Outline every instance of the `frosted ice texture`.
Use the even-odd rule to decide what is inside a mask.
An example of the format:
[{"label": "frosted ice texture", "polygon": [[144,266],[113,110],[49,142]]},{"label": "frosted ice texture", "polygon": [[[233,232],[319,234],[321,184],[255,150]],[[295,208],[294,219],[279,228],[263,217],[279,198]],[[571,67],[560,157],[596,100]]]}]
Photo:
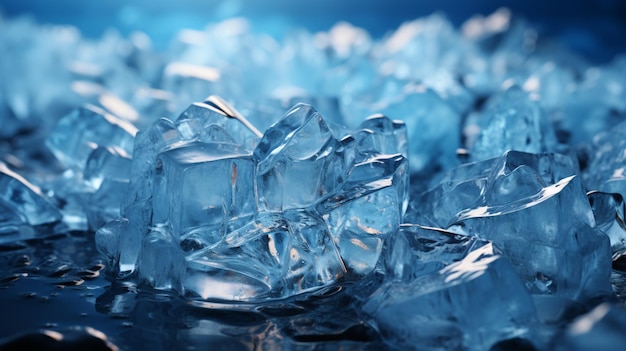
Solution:
[{"label": "frosted ice texture", "polygon": [[[157,288],[176,289],[189,295],[207,299],[254,301],[285,297],[309,291],[347,279],[357,279],[373,270],[382,251],[385,239],[396,232],[408,205],[408,172],[405,124],[380,115],[367,119],[357,131],[340,139],[330,129],[321,115],[309,105],[297,104],[259,138],[256,129],[234,109],[218,97],[210,97],[206,102],[193,104],[174,122],[162,118],[137,136],[132,159],[130,188],[121,217],[104,226],[96,234],[99,249],[110,261],[117,275],[123,277],[133,275]],[[168,259],[158,260],[153,255],[166,255]]]}]

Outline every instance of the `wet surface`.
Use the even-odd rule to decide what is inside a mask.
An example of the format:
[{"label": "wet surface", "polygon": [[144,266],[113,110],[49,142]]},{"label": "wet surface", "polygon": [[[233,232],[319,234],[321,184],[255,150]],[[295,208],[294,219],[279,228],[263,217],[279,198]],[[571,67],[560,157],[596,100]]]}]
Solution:
[{"label": "wet surface", "polygon": [[[0,320],[0,340],[6,349],[18,349],[31,346],[47,349],[74,349],[104,347],[100,338],[94,344],[88,330],[101,331],[109,342],[123,350],[190,350],[210,348],[240,350],[293,348],[301,350],[378,349],[382,346],[376,331],[359,318],[343,288],[333,287],[318,292],[314,295],[276,302],[261,306],[241,304],[237,305],[188,300],[176,295],[137,286],[133,283],[123,282],[112,283],[106,279],[106,269],[96,250],[92,233],[73,233],[52,238],[11,244],[0,247],[0,305],[7,317]],[[62,345],[53,344],[55,332],[64,336]]]}]

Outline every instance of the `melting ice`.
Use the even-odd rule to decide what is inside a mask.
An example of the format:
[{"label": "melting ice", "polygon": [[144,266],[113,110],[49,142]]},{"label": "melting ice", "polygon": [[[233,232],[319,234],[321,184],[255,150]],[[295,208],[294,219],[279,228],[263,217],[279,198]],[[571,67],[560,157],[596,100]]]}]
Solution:
[{"label": "melting ice", "polygon": [[[252,31],[244,19],[229,20],[201,31],[183,30],[165,53],[156,54],[146,36],[138,32],[126,39],[112,32],[96,42],[84,41],[73,28],[50,30],[25,20],[0,20],[0,46],[6,53],[0,72],[9,84],[0,84],[0,151],[0,243],[4,244],[73,231],[94,233],[98,250],[106,260],[109,279],[137,282],[141,289],[172,290],[191,300],[264,306],[341,286],[353,313],[391,348],[492,350],[515,346],[539,349],[584,349],[590,344],[610,347],[625,340],[617,331],[626,325],[611,283],[612,266],[619,268],[626,251],[626,227],[624,223],[624,122],[623,58],[595,68],[569,54],[540,44],[535,31],[503,9],[485,18],[472,18],[459,32],[440,14],[408,22],[382,39],[371,38],[366,31],[343,22],[324,33],[293,32],[280,41]],[[35,59],[39,64],[20,68]]]}]

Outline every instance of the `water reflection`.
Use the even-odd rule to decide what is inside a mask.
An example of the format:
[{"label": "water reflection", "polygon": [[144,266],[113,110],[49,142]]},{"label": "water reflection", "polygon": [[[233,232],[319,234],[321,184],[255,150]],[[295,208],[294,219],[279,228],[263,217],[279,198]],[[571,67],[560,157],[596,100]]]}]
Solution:
[{"label": "water reflection", "polygon": [[197,349],[238,350],[279,349],[308,350],[344,350],[381,349],[378,334],[358,315],[351,298],[343,287],[335,286],[324,289],[316,293],[262,305],[225,303],[217,301],[188,300],[175,294],[152,289],[127,282],[111,282],[106,279],[106,270],[95,249],[93,233],[72,233],[42,240],[34,240],[2,245],[0,251],[0,306],[6,314],[15,317],[0,321],[0,345],[7,345],[21,335],[26,335],[27,339],[44,339],[50,341],[41,331],[68,335],[64,342],[77,339],[90,343],[86,329],[104,333],[107,340],[122,350],[192,350]]}]

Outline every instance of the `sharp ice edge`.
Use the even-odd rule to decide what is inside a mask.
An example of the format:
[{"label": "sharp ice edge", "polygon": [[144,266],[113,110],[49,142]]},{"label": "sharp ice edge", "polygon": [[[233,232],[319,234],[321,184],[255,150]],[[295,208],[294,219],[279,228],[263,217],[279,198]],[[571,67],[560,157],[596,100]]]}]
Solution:
[{"label": "sharp ice edge", "polygon": [[[609,282],[611,255],[619,259],[626,248],[624,217],[624,123],[615,123],[626,110],[623,76],[626,62],[622,57],[604,66],[590,67],[567,53],[544,48],[523,22],[511,20],[509,12],[500,10],[488,17],[471,19],[458,32],[440,14],[408,22],[384,39],[371,39],[364,30],[342,23],[321,34],[289,33],[282,42],[242,29],[240,21],[227,21],[202,31],[182,32],[166,56],[156,55],[140,33],[127,39],[110,33],[94,46],[65,28],[51,31],[25,20],[1,20],[0,45],[6,53],[0,72],[8,84],[0,86],[0,151],[0,244],[74,230],[97,230],[96,244],[118,278],[139,280],[159,289],[175,289],[192,298],[260,302],[313,291],[327,285],[357,283],[351,293],[366,319],[379,330],[388,346],[413,348],[422,343],[434,349],[505,347],[510,340],[529,339],[538,349],[557,343],[563,350],[624,343],[612,325],[626,326],[621,308],[603,304],[578,319],[549,343],[553,323],[568,322],[567,306],[589,303],[613,294]],[[363,117],[379,111],[400,121],[377,115],[361,123]],[[499,293],[484,306],[484,294]],[[175,121],[163,117],[183,110]],[[408,315],[403,326],[395,322],[400,315]],[[281,121],[273,123],[290,106],[294,106]],[[494,18],[507,25],[493,28]]]}]

